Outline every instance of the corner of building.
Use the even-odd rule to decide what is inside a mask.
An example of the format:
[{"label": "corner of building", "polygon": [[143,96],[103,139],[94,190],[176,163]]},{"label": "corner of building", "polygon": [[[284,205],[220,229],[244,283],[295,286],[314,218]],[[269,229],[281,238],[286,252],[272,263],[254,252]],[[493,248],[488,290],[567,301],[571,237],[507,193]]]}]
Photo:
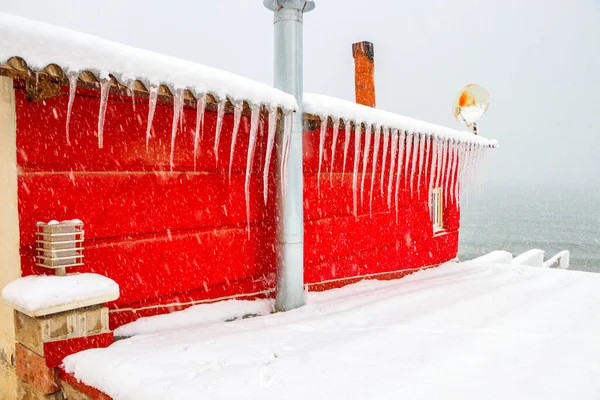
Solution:
[{"label": "corner of building", "polygon": [[[16,115],[15,94],[12,77],[0,76],[0,188],[0,249],[0,290],[10,282],[20,277],[21,273],[19,254],[19,230],[17,184],[16,141]],[[0,400],[11,400],[16,399],[17,378],[15,372],[15,343],[13,310],[6,305],[0,299]]]}]

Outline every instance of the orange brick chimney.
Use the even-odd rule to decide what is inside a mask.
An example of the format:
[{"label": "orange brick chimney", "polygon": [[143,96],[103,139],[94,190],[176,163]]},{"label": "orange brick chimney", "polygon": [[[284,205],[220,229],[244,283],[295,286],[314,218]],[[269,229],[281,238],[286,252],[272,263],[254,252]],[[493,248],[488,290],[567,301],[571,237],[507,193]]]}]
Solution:
[{"label": "orange brick chimney", "polygon": [[355,61],[355,102],[371,107],[375,107],[376,103],[374,76],[374,50],[373,43],[366,41],[355,43],[352,46],[353,57]]}]

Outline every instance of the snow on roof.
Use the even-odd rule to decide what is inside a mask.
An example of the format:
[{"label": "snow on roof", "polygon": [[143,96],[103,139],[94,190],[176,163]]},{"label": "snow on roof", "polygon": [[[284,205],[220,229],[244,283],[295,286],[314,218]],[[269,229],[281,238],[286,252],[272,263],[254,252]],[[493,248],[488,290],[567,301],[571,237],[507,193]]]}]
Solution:
[{"label": "snow on roof", "polygon": [[393,281],[365,281],[336,290],[308,293],[306,306],[289,312],[134,337],[116,342],[108,348],[87,350],[64,358],[64,367],[76,378],[116,399],[210,398],[215,400],[240,398],[257,399],[439,399],[596,399],[600,390],[600,382],[597,378],[600,349],[600,274],[584,272],[472,262],[467,264],[448,264]]},{"label": "snow on roof", "polygon": [[305,93],[303,97],[303,102],[304,112],[310,114],[318,116],[329,116],[333,119],[341,119],[345,121],[353,121],[356,123],[362,123],[383,126],[398,129],[402,131],[414,132],[446,138],[464,142],[471,142],[479,144],[483,146],[495,147],[498,145],[497,141],[478,136],[466,131],[460,131],[407,117],[390,112],[366,106],[349,101],[337,98],[319,94]]},{"label": "snow on roof", "polygon": [[72,30],[0,12],[0,65],[15,57],[23,59],[29,68],[38,71],[42,70],[52,64],[56,64],[66,73],[93,72],[97,78],[108,78],[109,74],[127,87],[136,80],[144,83],[145,87],[162,85],[167,86],[173,94],[178,89],[188,89],[197,97],[208,92],[221,100],[227,96],[233,101],[245,100],[251,103],[278,106],[284,109],[296,109],[297,105],[294,97],[269,86],[231,73],[173,57],[129,46]]},{"label": "snow on roof", "polygon": [[119,296],[119,286],[112,279],[96,274],[84,273],[64,276],[29,276],[20,278],[9,283],[2,291],[3,300],[15,309],[33,317],[51,314],[64,311],[116,300]]}]

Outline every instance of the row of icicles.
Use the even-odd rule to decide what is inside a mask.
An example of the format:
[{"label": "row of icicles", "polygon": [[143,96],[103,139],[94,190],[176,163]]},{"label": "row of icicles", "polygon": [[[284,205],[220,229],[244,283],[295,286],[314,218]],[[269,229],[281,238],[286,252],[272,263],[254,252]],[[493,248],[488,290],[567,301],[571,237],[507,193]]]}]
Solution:
[{"label": "row of icicles", "polygon": [[[398,129],[369,124],[365,124],[363,135],[363,123],[357,123],[354,129],[354,159],[352,184],[353,192],[353,214],[358,217],[358,206],[359,164],[362,149],[362,171],[360,185],[360,205],[364,206],[364,189],[371,144],[373,139],[373,152],[371,174],[369,208],[371,214],[378,161],[381,157],[381,169],[379,187],[382,198],[387,186],[387,208],[391,211],[393,195],[397,222],[399,206],[399,194],[401,190],[401,182],[404,178],[404,190],[410,190],[410,198],[427,196],[430,205],[430,194],[434,188],[442,188],[444,205],[452,201],[458,209],[463,192],[474,182],[476,172],[488,149],[489,145],[416,132],[402,131]],[[321,175],[328,117],[321,115],[319,142],[318,191],[320,196]],[[340,120],[332,117],[333,123],[330,174],[332,174],[336,151],[337,138],[340,130]],[[345,172],[352,127],[350,121],[344,121],[343,173]],[[422,193],[422,179],[429,179],[427,193]],[[389,173],[385,183],[385,173],[388,166],[388,152],[389,154]],[[383,150],[380,158],[379,150],[383,140]]]},{"label": "row of icicles", "polygon": [[[354,215],[358,217],[358,183],[361,148],[361,137],[365,137],[362,150],[362,170],[360,186],[360,204],[364,204],[364,187],[372,137],[374,138],[372,168],[369,208],[372,214],[372,199],[380,144],[383,138],[382,167],[380,183],[380,192],[382,196],[387,185],[387,206],[391,211],[393,195],[397,220],[400,183],[403,177],[406,191],[409,185],[411,197],[415,196],[414,185],[417,174],[417,198],[421,198],[421,181],[423,176],[429,176],[429,189],[442,187],[444,202],[451,200],[458,206],[462,191],[473,181],[474,172],[489,146],[467,141],[462,141],[391,128],[366,124],[363,132],[363,123],[356,123],[354,131],[355,145],[352,185]],[[257,140],[260,115],[260,105],[250,105],[251,110],[249,140],[245,179],[245,194],[247,230],[250,237],[250,175]],[[268,179],[269,167],[275,140],[278,114],[276,107],[268,106],[267,146],[263,174],[263,190],[265,206],[268,198]],[[286,173],[292,127],[292,111],[286,111],[283,120],[282,154],[280,168],[281,189],[284,196],[286,191]],[[173,171],[175,142],[184,104],[184,90],[176,90],[174,96],[174,108],[171,137],[170,170]],[[101,95],[98,122],[98,147],[103,148],[103,130],[111,79],[106,77],[100,80]],[[203,128],[206,99],[204,95],[197,97],[197,111],[194,138],[194,171],[196,167],[199,140]],[[229,177],[231,181],[232,164],[243,108],[243,101],[234,101],[234,120],[230,152]],[[147,149],[151,136],[151,129],[158,98],[159,86],[151,86],[149,92],[149,103],[148,120],[145,138]],[[66,141],[70,144],[69,129],[71,112],[78,80],[78,74],[69,74],[69,95],[66,126]],[[320,196],[320,181],[328,117],[321,117],[319,145],[318,190]],[[217,119],[214,143],[214,152],[217,160],[220,135],[225,111],[225,99],[217,103]],[[352,127],[350,121],[344,121],[343,173],[345,171]],[[340,128],[340,119],[333,119],[333,135],[331,153],[331,174],[335,157],[337,138]],[[389,151],[389,174],[387,184],[384,179]],[[129,89],[135,111],[135,95],[133,84]]]},{"label": "row of icicles", "polygon": [[[258,127],[260,116],[260,105],[251,104],[250,130],[245,179],[245,198],[248,236],[250,237],[250,173],[253,162],[258,132]],[[277,124],[278,112],[277,107],[267,106],[268,113],[267,144],[266,155],[263,170],[263,181],[264,203],[267,204],[268,196],[268,176],[270,162],[274,145]],[[174,152],[178,125],[182,119],[184,104],[184,90],[176,90],[173,99],[173,115],[170,150],[170,171],[173,172],[174,162]],[[284,195],[286,190],[285,171],[287,164],[292,126],[292,110],[285,110],[283,116],[283,130],[282,147],[283,151],[280,175],[282,192]],[[106,76],[100,79],[100,106],[98,120],[98,147],[103,149],[103,130],[111,79]],[[196,165],[200,136],[204,129],[204,115],[206,107],[206,96],[202,95],[197,98],[196,107],[197,111],[194,138],[194,172],[196,169]],[[229,182],[231,182],[232,164],[243,108],[243,101],[234,101],[234,119],[229,164]],[[148,120],[146,132],[146,151],[148,149],[153,119],[158,98],[159,86],[151,86],[149,92],[149,103]],[[69,94],[66,125],[66,141],[70,145],[69,129],[71,113],[78,81],[78,73],[68,74],[69,82]],[[217,102],[217,122],[215,131],[214,152],[217,162],[219,144],[225,110],[226,100],[224,99]],[[129,88],[133,108],[135,113],[135,93],[133,83]]]}]

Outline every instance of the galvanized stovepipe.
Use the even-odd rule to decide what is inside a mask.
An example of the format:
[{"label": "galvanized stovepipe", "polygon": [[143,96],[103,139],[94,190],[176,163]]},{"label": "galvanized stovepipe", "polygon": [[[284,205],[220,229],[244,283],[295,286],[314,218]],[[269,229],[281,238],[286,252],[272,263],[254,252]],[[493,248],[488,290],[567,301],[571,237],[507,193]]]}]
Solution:
[{"label": "galvanized stovepipe", "polygon": [[302,147],[303,123],[303,14],[315,8],[314,1],[298,0],[264,0],[263,5],[274,13],[274,87],[291,94],[296,98],[299,107],[294,116],[286,173],[287,187],[284,198],[279,201],[279,232],[277,240],[277,267],[276,308],[279,312],[301,307],[304,303],[303,285],[304,281],[304,239],[303,194]]}]

